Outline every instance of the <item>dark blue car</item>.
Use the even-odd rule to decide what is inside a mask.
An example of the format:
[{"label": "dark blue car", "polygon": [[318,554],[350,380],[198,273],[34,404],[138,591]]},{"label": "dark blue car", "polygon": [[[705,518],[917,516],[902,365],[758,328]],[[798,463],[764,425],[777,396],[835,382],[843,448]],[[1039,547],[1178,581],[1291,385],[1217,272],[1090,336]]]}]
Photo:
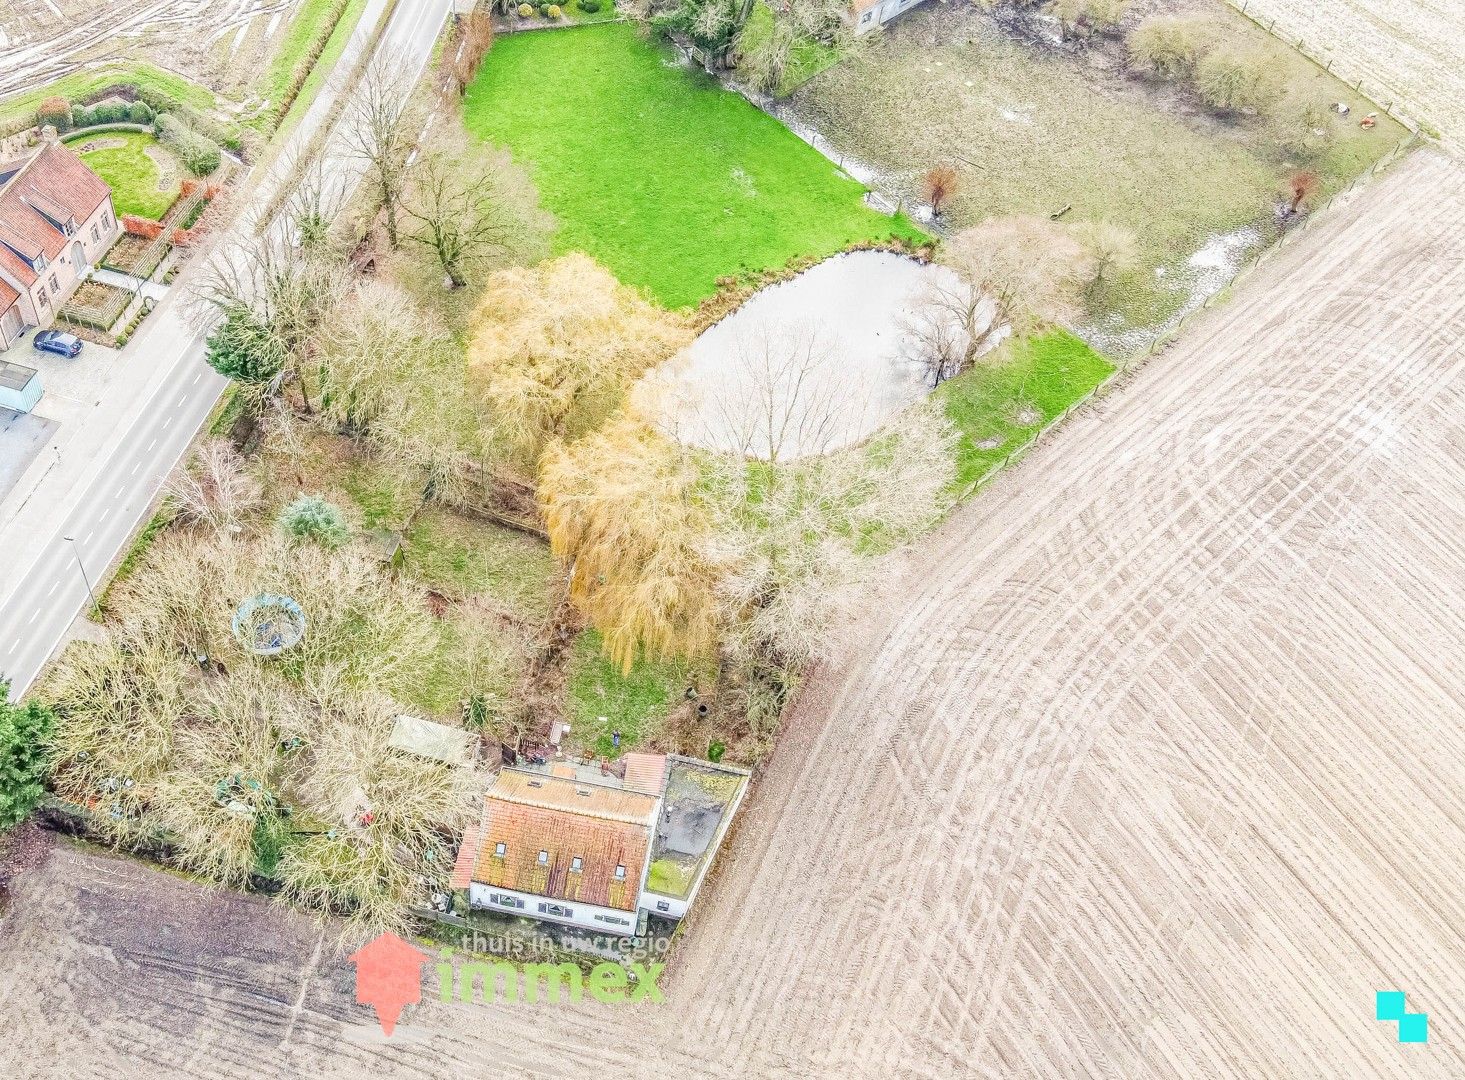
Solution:
[{"label": "dark blue car", "polygon": [[36,333],[33,340],[33,347],[38,350],[53,353],[70,359],[82,352],[83,342],[74,335],[54,330],[46,330]]}]

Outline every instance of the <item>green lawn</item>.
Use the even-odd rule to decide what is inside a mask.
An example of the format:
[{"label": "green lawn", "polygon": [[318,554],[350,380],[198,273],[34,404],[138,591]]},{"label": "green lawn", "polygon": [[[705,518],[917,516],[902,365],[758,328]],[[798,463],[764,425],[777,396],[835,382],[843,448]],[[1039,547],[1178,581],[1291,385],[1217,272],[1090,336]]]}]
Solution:
[{"label": "green lawn", "polygon": [[642,288],[669,308],[685,307],[715,293],[717,278],[782,266],[799,255],[829,255],[858,241],[916,232],[910,225],[887,218],[861,205],[862,188],[775,120],[699,73],[679,65],[672,50],[643,41],[629,25],[603,25],[549,33],[524,33],[500,38],[466,96],[464,121],[475,135],[509,148],[531,171],[545,206],[559,218],[556,251],[585,250],[627,283]]},{"label": "green lawn", "polygon": [[544,620],[550,613],[550,581],[556,570],[547,544],[530,535],[481,519],[458,514],[431,504],[417,513],[405,538],[405,572],[424,585],[454,599],[486,594],[496,606],[529,620]]},{"label": "green lawn", "polygon": [[171,154],[149,133],[117,131],[92,136],[72,142],[72,148],[77,149],[90,143],[123,144],[80,153],[81,160],[111,187],[115,211],[120,215],[131,214],[156,221],[161,219],[180,195],[179,180],[184,171],[181,163],[174,163],[167,177],[147,151],[171,161]]},{"label": "green lawn", "polygon": [[76,72],[31,90],[5,98],[0,103],[0,136],[34,125],[36,107],[49,96],[62,96],[74,102],[90,97],[117,86],[133,86],[142,98],[155,106],[175,102],[203,113],[211,113],[217,103],[214,94],[206,87],[145,62],[125,61],[90,70]]},{"label": "green lawn", "polygon": [[959,432],[957,484],[963,488],[972,483],[1107,377],[1115,368],[1079,338],[1060,330],[1041,337],[1027,340],[1001,352],[991,360],[979,360],[975,368],[943,384],[937,392]]},{"label": "green lawn", "polygon": [[[287,114],[280,121],[278,126],[282,135],[287,134],[304,114],[344,52],[346,46],[360,21],[361,15],[366,5],[366,0],[349,0],[344,12],[335,24],[320,55]],[[281,102],[277,91],[269,99],[276,107]],[[270,112],[257,123],[265,126],[274,113]],[[288,85],[288,73],[293,70],[293,64],[286,72]]]},{"label": "green lawn", "polygon": [[[637,661],[628,676],[602,652],[600,636],[592,629],[578,637],[569,660],[569,717],[575,742],[601,756],[614,758],[653,737],[672,709],[684,700],[686,687],[693,686],[703,693],[710,690],[714,675],[702,664],[686,660]],[[615,749],[612,735],[621,733],[621,746]]]}]

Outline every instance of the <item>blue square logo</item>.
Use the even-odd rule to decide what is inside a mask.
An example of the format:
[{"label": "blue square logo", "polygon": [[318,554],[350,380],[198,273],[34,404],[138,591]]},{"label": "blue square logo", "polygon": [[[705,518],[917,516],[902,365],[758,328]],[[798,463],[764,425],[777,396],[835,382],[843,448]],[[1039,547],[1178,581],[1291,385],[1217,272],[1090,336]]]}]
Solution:
[{"label": "blue square logo", "polygon": [[1426,1014],[1407,1014],[1399,1018],[1399,1043],[1426,1043],[1428,1038],[1428,1022]]}]

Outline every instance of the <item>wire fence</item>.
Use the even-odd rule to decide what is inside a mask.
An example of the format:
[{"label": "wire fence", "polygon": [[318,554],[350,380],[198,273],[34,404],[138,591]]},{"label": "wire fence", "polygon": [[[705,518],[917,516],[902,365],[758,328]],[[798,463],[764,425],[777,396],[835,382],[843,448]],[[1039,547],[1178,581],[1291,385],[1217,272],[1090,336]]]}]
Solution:
[{"label": "wire fence", "polygon": [[1337,57],[1318,55],[1303,37],[1295,39],[1278,34],[1276,17],[1267,18],[1251,10],[1252,0],[1227,0],[1232,7],[1256,25],[1294,49],[1324,71],[1348,85],[1414,134],[1422,133],[1421,124],[1411,115],[1397,110],[1397,102],[1378,88],[1371,86],[1355,69],[1349,70],[1346,63],[1339,65]]}]

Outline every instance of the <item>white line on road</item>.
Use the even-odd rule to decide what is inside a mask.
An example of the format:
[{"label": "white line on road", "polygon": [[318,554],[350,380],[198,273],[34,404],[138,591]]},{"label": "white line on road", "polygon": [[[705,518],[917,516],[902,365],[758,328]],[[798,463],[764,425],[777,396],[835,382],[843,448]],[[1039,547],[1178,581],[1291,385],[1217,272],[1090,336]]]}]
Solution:
[{"label": "white line on road", "polygon": [[34,623],[41,613],[40,609],[37,609],[32,615],[27,624],[28,626]]},{"label": "white line on road", "polygon": [[156,436],[149,444],[145,451],[146,452],[151,452],[157,442]]},{"label": "white line on road", "polygon": [[46,595],[47,600],[55,592],[59,584],[59,580],[52,582],[51,588],[48,591]]}]

